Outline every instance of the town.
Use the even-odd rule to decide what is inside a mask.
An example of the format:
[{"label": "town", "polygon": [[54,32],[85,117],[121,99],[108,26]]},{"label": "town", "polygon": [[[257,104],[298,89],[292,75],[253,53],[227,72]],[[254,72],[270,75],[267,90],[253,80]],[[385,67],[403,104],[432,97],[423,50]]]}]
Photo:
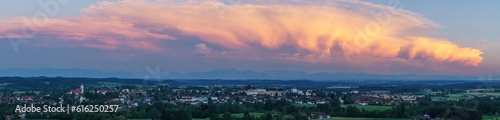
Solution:
[{"label": "town", "polygon": [[[1,90],[0,95],[0,108],[3,119],[58,119],[90,117],[105,119],[208,119],[261,119],[270,120],[293,119],[339,119],[349,117],[408,119],[439,119],[451,117],[474,117],[479,118],[483,117],[480,112],[485,108],[489,117],[498,115],[500,102],[498,96],[492,95],[498,89],[452,90],[436,92],[434,88],[424,88],[411,92],[401,92],[375,89],[367,90],[362,86],[311,88],[297,88],[293,86],[281,86],[277,85],[263,86],[242,85],[238,84],[228,85],[214,85],[210,84],[202,85],[180,85],[172,86],[167,84],[147,85],[131,85],[106,82],[101,82],[99,87],[94,84],[87,86],[83,84],[67,88],[47,91],[23,91]],[[46,112],[29,113],[25,112],[15,112],[15,106],[23,104],[37,106],[49,105],[53,106],[62,105],[119,105],[117,112],[113,113],[72,113],[68,115],[62,113]],[[471,97],[458,97],[442,100],[442,96],[479,92],[476,90],[482,90],[481,94],[476,94]],[[458,103],[463,104],[476,103],[475,110],[456,108]],[[5,87],[13,83],[3,83]],[[461,115],[467,112],[467,116]],[[482,106],[489,104],[493,106]]]}]

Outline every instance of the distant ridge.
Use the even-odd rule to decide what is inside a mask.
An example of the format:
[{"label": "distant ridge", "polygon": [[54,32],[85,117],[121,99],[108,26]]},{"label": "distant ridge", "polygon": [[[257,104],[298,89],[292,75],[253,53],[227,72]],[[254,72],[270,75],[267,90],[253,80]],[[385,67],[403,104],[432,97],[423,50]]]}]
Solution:
[{"label": "distant ridge", "polygon": [[391,80],[476,80],[479,78],[476,76],[462,76],[440,75],[411,75],[413,74],[405,75],[384,75],[364,73],[347,73],[337,72],[333,73],[323,72],[309,73],[302,71],[273,70],[269,71],[262,71],[258,72],[249,70],[244,70],[227,69],[223,70],[215,70],[203,72],[195,72],[179,73],[173,72],[167,75],[167,78],[178,79],[275,79],[288,80],[293,79],[297,80],[301,79],[314,80],[374,80],[378,79]]},{"label": "distant ridge", "polygon": [[[222,69],[207,71],[193,71],[184,73],[172,72],[166,72],[154,73],[154,75],[149,75],[146,73],[141,74],[129,72],[104,72],[95,70],[83,69],[58,69],[52,68],[30,69],[16,69],[12,68],[8,69],[0,70],[0,76],[7,77],[19,76],[20,77],[36,77],[40,76],[55,77],[79,77],[102,78],[116,77],[119,78],[140,78],[138,79],[149,78],[144,76],[152,76],[148,79],[235,79],[233,80],[242,79],[267,79],[290,80],[375,80],[379,79],[388,80],[480,80],[480,76],[463,76],[441,75],[415,75],[411,74],[405,75],[384,75],[365,73],[347,73],[337,72],[333,73],[323,72],[309,73],[302,71],[273,70],[267,71],[240,70],[232,69]],[[497,80],[500,76],[499,75],[493,75],[492,78]],[[483,81],[489,77],[483,77]]]},{"label": "distant ridge", "polygon": [[133,73],[127,72],[103,72],[94,70],[84,69],[59,69],[51,68],[29,69],[21,69],[12,68],[8,69],[0,70],[0,76],[7,77],[16,77],[14,76],[23,77],[37,77],[41,76],[52,77],[81,77],[100,78],[118,77],[123,78],[137,78]]}]

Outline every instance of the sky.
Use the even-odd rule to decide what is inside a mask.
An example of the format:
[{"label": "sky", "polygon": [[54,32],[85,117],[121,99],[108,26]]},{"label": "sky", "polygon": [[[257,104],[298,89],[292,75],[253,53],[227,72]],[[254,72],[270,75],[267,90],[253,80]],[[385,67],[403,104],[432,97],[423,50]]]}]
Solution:
[{"label": "sky", "polygon": [[421,1],[377,0],[313,0],[309,1],[287,0],[268,1],[264,0],[196,0],[190,1],[168,0],[127,0],[123,1],[111,0],[107,1],[89,0],[84,1],[68,0],[17,0],[3,1],[0,5],[0,69],[18,68],[23,69],[52,68],[66,68],[89,69],[103,71],[119,71],[144,72],[148,66],[161,66],[161,71],[187,72],[192,71],[206,71],[218,69],[232,69],[261,71],[272,70],[284,70],[314,72],[362,72],[378,74],[428,74],[461,75],[480,75],[500,73],[500,53],[496,48],[500,47],[500,37],[496,32],[500,31],[500,15],[496,0],[478,2],[470,1],[453,1],[449,0],[437,1],[425,0]]}]

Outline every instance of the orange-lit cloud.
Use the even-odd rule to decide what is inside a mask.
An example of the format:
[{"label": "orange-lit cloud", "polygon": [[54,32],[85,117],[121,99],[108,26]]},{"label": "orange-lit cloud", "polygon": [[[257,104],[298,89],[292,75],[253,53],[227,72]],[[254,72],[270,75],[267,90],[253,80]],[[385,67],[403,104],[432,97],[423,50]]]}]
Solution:
[{"label": "orange-lit cloud", "polygon": [[[298,1],[274,1],[270,2],[262,1],[225,4],[217,1],[172,3],[172,1],[156,1],[126,0],[117,2],[101,2],[83,10],[84,15],[71,18],[50,19],[41,23],[37,23],[38,33],[34,36],[11,36],[9,37],[42,38],[54,38],[59,40],[81,42],[82,46],[104,49],[116,49],[130,47],[136,49],[156,51],[161,51],[165,49],[157,44],[163,40],[174,41],[179,37],[195,37],[211,45],[217,45],[228,50],[243,51],[250,51],[262,49],[276,52],[273,57],[267,56],[269,58],[276,58],[280,60],[293,60],[317,63],[331,63],[340,58],[361,56],[366,58],[381,59],[390,59],[412,61],[424,61],[454,63],[471,66],[477,66],[482,60],[481,51],[473,48],[465,47],[455,44],[444,39],[429,37],[429,33],[440,26],[415,13],[401,9],[359,1],[328,1],[328,4]],[[23,24],[23,18],[13,18],[0,21],[0,32],[5,33],[22,31],[22,27],[13,25]],[[213,51],[204,44],[197,44],[198,52],[207,54]],[[282,52],[284,48],[293,48],[293,51]],[[381,14],[376,12],[385,11]]]}]

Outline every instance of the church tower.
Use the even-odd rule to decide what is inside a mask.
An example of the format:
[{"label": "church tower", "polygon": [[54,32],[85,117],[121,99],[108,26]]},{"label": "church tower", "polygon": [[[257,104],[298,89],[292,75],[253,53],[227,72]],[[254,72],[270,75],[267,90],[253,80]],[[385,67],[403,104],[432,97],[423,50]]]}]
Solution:
[{"label": "church tower", "polygon": [[84,93],[84,88],[83,83],[80,87],[81,90],[80,93],[81,94],[83,95]]}]

